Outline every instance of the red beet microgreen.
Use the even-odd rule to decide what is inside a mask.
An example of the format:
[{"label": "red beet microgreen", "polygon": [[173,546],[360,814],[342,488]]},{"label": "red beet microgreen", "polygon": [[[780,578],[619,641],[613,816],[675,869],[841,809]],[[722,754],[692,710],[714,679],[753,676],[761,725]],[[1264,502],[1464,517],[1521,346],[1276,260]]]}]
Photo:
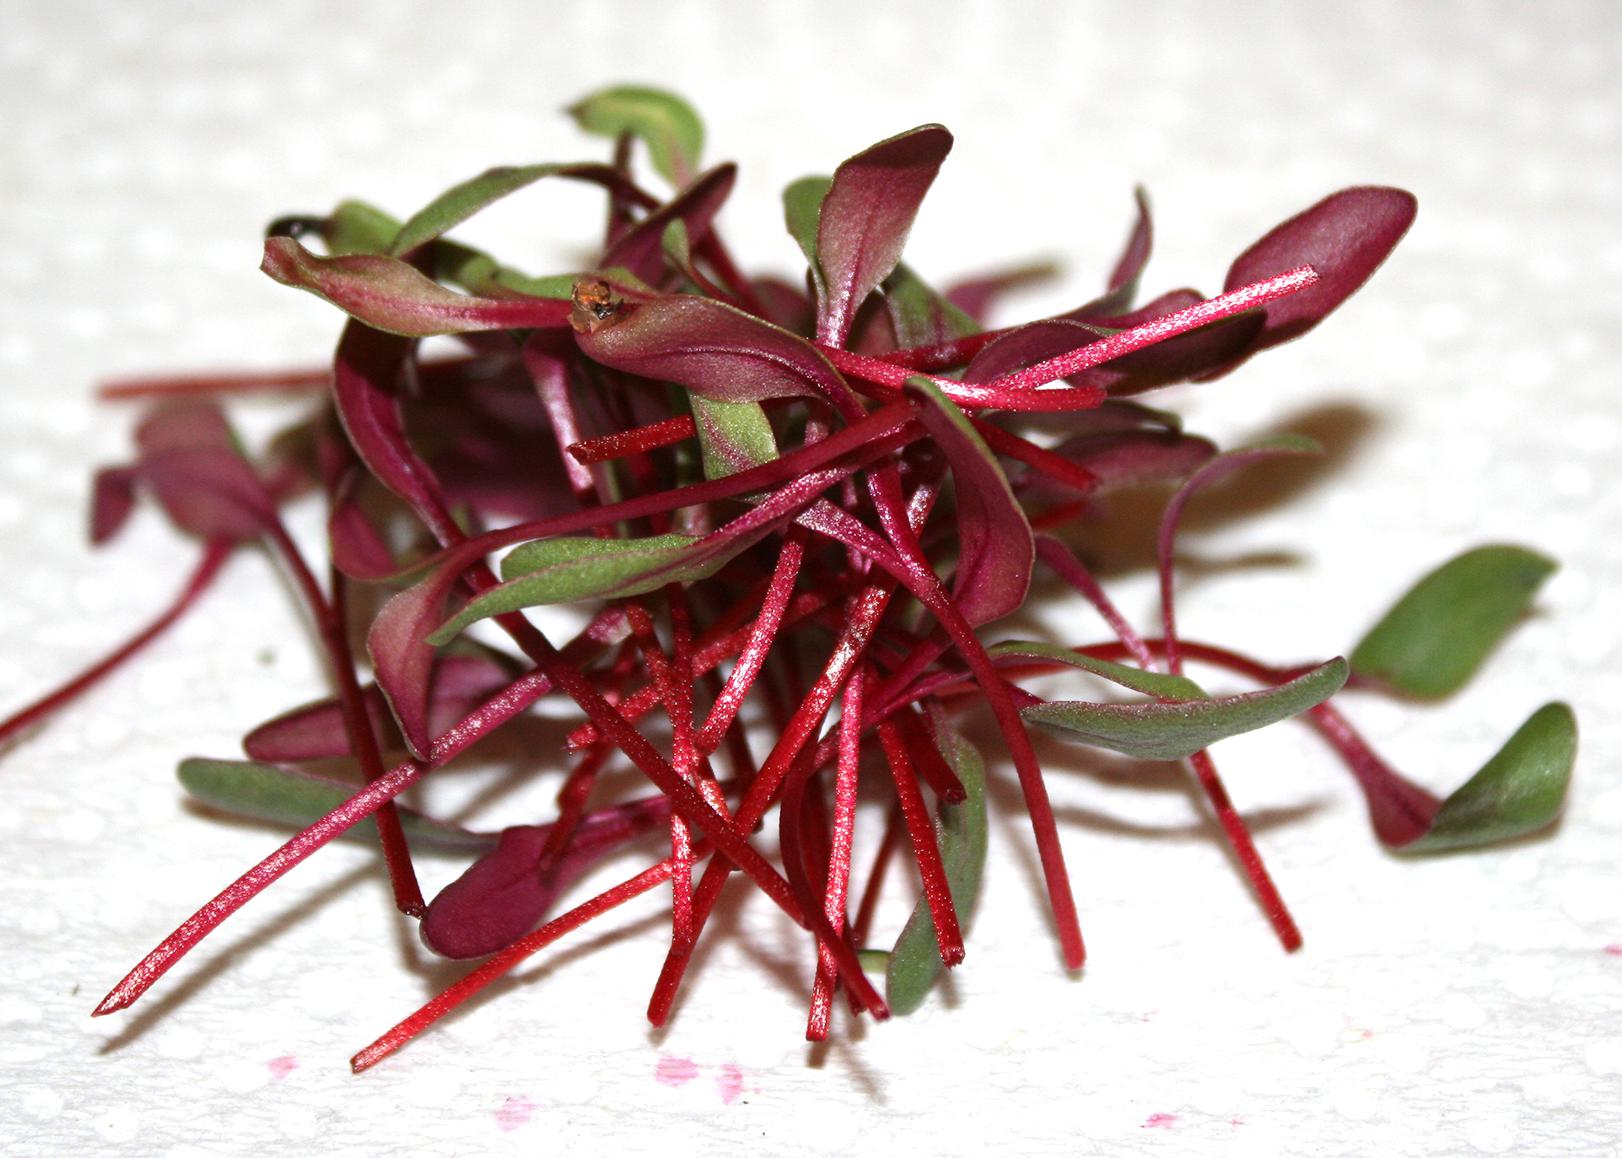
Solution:
[{"label": "red beet microgreen", "polygon": [[[624,85],[593,94],[570,110],[583,129],[614,140],[612,161],[494,168],[453,188],[404,222],[359,201],[271,226],[263,270],[348,314],[332,369],[142,381],[111,387],[108,397],[171,399],[140,425],[136,461],[95,476],[91,538],[110,541],[144,496],[208,545],[180,600],[110,658],[0,726],[1,742],[87,691],[192,605],[233,551],[262,545],[282,563],[318,631],[336,693],[259,725],[243,742],[252,762],[187,760],[181,782],[208,807],[304,829],[189,918],[118,984],[95,1012],[125,1008],[233,912],[325,843],[342,835],[380,840],[398,903],[441,955],[488,959],[353,1058],[367,1069],[536,952],[640,894],[670,885],[670,944],[647,1006],[655,1024],[670,1017],[726,880],[737,870],[800,927],[811,965],[807,1037],[828,1037],[841,987],[855,1015],[917,1009],[943,967],[961,962],[987,850],[987,780],[1012,768],[1025,800],[1064,964],[1078,968],[1085,952],[1053,807],[1026,724],[1134,757],[1188,761],[1276,932],[1290,950],[1301,938],[1206,750],[1220,740],[1295,716],[1313,725],[1356,778],[1380,842],[1406,854],[1498,843],[1546,828],[1559,814],[1575,753],[1575,723],[1563,704],[1542,707],[1464,787],[1442,800],[1387,766],[1333,698],[1345,684],[1425,699],[1456,691],[1524,612],[1553,564],[1523,547],[1483,547],[1442,566],[1399,602],[1345,660],[1277,666],[1177,633],[1173,599],[1177,523],[1193,495],[1253,461],[1316,449],[1287,437],[1219,456],[1214,445],[1123,395],[1214,376],[1312,327],[1371,276],[1414,217],[1409,194],[1376,186],[1342,190],[1283,223],[1234,260],[1217,298],[1178,288],[1133,305],[1153,246],[1147,197],[1098,298],[1059,316],[985,332],[979,320],[992,296],[1031,272],[986,276],[941,294],[900,257],[952,139],[933,124],[891,137],[784,192],[783,216],[806,261],[806,289],[741,270],[716,227],[735,167],[700,168],[703,126],[679,97]],[[397,796],[546,698],[574,705],[553,816],[481,834],[393,805]],[[552,177],[602,186],[609,203],[598,259],[536,278],[450,235],[497,200]],[[1179,483],[1159,522],[1163,638],[1145,638],[1111,601],[1078,546],[1112,490]],[[1090,603],[1115,639],[981,642],[976,630],[1069,586]],[[306,393],[311,409],[257,461],[241,448],[211,397],[259,390]],[[284,508],[325,499],[330,581],[324,589],[282,521]],[[1022,681],[1069,667],[1147,699],[1041,700]],[[476,859],[423,910],[407,840],[419,849]],[[881,895],[911,877],[924,894],[889,952],[876,951]],[[984,765],[955,720],[978,703],[990,709],[1007,756]],[[524,613],[551,603],[583,603],[587,625],[555,645]],[[579,902],[574,882],[605,860],[631,863],[618,884]],[[1257,686],[1210,695],[1184,665],[1224,668]],[[485,618],[505,631],[516,654],[451,641]],[[641,149],[674,192],[650,195],[631,175]],[[356,675],[349,619],[364,622],[373,683]],[[416,338],[453,334],[460,353],[425,361]],[[636,837],[664,830],[670,855],[637,863]],[[862,830],[884,816],[872,861],[852,863]],[[352,764],[348,780],[283,766],[317,760]],[[885,968],[889,1007],[862,969]],[[778,848],[756,834],[776,808]],[[382,753],[403,748],[412,755],[388,771]],[[861,778],[864,754],[890,774]],[[1032,581],[1036,560],[1063,583]]]}]

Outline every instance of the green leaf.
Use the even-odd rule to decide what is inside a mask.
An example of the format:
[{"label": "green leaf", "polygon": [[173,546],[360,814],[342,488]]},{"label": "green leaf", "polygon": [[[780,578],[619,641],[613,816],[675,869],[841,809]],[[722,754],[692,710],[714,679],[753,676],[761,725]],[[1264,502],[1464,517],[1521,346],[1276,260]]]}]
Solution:
[{"label": "green leaf", "polygon": [[1471,779],[1444,801],[1426,834],[1396,850],[1403,853],[1424,853],[1477,847],[1497,843],[1539,830],[1554,822],[1561,811],[1575,760],[1577,736],[1575,718],[1569,706],[1556,702],[1540,707]]},{"label": "green leaf", "polygon": [[351,254],[386,254],[393,239],[399,232],[400,222],[390,215],[364,202],[350,200],[340,203],[328,218],[322,235],[332,256]]},{"label": "green leaf", "polygon": [[620,177],[611,167],[595,163],[547,164],[496,167],[449,189],[408,220],[393,239],[388,252],[395,256],[401,256],[439,238],[489,205],[546,177],[557,175],[571,176],[612,187],[620,182]]},{"label": "green leaf", "polygon": [[608,88],[584,98],[567,110],[584,131],[614,139],[627,132],[643,141],[655,169],[675,186],[684,185],[697,170],[704,142],[704,127],[696,112],[681,98],[667,91],[649,87],[627,85]]},{"label": "green leaf", "polygon": [[987,650],[991,658],[1010,657],[1029,657],[1067,664],[1138,692],[1167,700],[1196,700],[1209,698],[1199,685],[1186,677],[1167,675],[1094,658],[1060,646],[1029,641],[1014,640],[997,644]]},{"label": "green leaf", "polygon": [[1055,701],[1021,708],[1021,715],[1027,720],[1080,736],[1085,743],[1145,759],[1172,760],[1185,758],[1222,739],[1252,731],[1307,710],[1329,698],[1344,684],[1349,672],[1346,661],[1338,657],[1281,686],[1250,693],[1178,703],[1106,704],[1076,701]]},{"label": "green leaf", "polygon": [[697,284],[696,277],[690,271],[692,267],[691,245],[689,235],[684,221],[676,217],[666,225],[661,236],[661,244],[664,254],[671,265]]},{"label": "green leaf", "polygon": [[891,318],[898,345],[903,348],[932,345],[980,332],[980,327],[970,316],[925,282],[903,262],[883,282],[884,301]]},{"label": "green leaf", "polygon": [[[938,830],[941,854],[955,908],[965,928],[978,896],[987,853],[988,835],[984,770],[980,755],[967,740],[937,720],[934,739],[965,790],[966,798],[960,805],[940,804]],[[935,928],[926,900],[920,900],[906,923],[887,961],[886,999],[893,1013],[903,1016],[918,1009],[939,976],[942,966]]]},{"label": "green leaf", "polygon": [[782,192],[786,227],[808,261],[815,277],[821,277],[817,251],[817,239],[821,206],[832,184],[832,178],[825,176],[807,176],[792,183]]},{"label": "green leaf", "polygon": [[588,537],[559,537],[520,545],[503,560],[502,573],[507,581],[470,601],[460,612],[427,637],[429,643],[440,647],[470,624],[487,617],[534,606],[597,598],[616,598],[646,593],[673,582],[690,582],[709,577],[789,516],[776,518],[757,520],[744,534],[731,531],[732,523],[702,538],[673,533],[634,539],[607,539]]},{"label": "green leaf", "polygon": [[702,451],[705,477],[711,479],[722,478],[776,459],[779,453],[773,430],[763,408],[756,402],[724,402],[693,393],[689,397]]},{"label": "green leaf", "polygon": [[[327,815],[354,795],[360,786],[258,762],[193,758],[182,761],[176,772],[181,783],[193,798],[208,806],[242,817],[302,828]],[[484,851],[494,847],[496,838],[437,821],[397,805],[402,827],[415,849],[449,852]],[[350,828],[342,838],[369,844],[376,839],[368,824]]]},{"label": "green leaf", "polygon": [[1452,559],[1421,579],[1366,635],[1351,654],[1352,668],[1359,676],[1378,680],[1405,694],[1428,699],[1448,695],[1467,682],[1491,650],[1527,610],[1537,589],[1557,566],[1545,556],[1518,546],[1499,545],[1476,548]]}]

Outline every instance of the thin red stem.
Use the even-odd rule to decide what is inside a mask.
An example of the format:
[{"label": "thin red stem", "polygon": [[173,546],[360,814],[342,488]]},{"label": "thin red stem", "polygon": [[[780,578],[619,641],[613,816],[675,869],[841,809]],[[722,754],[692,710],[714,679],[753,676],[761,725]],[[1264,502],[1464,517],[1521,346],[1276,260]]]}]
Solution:
[{"label": "thin red stem", "polygon": [[581,465],[591,465],[649,451],[676,444],[696,437],[697,427],[691,415],[679,415],[669,419],[596,438],[579,441],[567,446],[568,453]]},{"label": "thin red stem", "polygon": [[963,960],[965,952],[961,931],[932,822],[922,797],[914,768],[901,734],[890,720],[878,726],[879,739],[894,780],[898,799],[918,866],[924,894],[935,927],[939,951],[944,965],[951,968]]},{"label": "thin red stem", "polygon": [[[844,933],[859,778],[864,673],[859,670],[852,675],[843,692],[839,733],[838,769],[835,784],[833,829],[829,852],[824,911],[835,933]],[[838,972],[830,953],[819,952],[819,964],[815,978],[806,1034],[808,1040],[818,1041],[827,1039],[830,1026],[831,1000]]]},{"label": "thin red stem", "polygon": [[235,547],[235,543],[224,540],[211,540],[205,545],[201,558],[172,604],[149,624],[116,650],[55,690],[0,722],[0,748],[28,729],[42,722],[89,690],[158,638],[191,608],[211,586]]},{"label": "thin red stem", "polygon": [[352,1072],[359,1073],[378,1063],[492,983],[504,976],[529,956],[600,915],[635,897],[656,887],[671,876],[672,862],[666,859],[545,924],[488,960],[353,1056],[351,1060]]}]

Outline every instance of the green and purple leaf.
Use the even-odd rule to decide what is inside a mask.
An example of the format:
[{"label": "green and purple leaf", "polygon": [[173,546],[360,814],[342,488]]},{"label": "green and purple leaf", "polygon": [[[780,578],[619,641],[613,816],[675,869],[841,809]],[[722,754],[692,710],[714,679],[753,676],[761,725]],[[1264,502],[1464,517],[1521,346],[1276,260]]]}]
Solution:
[{"label": "green and purple leaf", "polygon": [[917,376],[909,379],[905,394],[919,404],[919,419],[947,459],[954,476],[959,553],[951,594],[966,622],[975,627],[1013,612],[1024,603],[1030,584],[1035,549],[1031,528],[994,455],[959,408],[928,378]]},{"label": "green and purple leaf", "polygon": [[1225,738],[1255,730],[1303,712],[1323,702],[1343,686],[1350,672],[1345,659],[1335,658],[1282,685],[1255,692],[1172,703],[1119,704],[1078,701],[1050,701],[1020,708],[1021,717],[1068,735],[1079,736],[1084,743],[1144,759],[1173,760],[1186,758]]},{"label": "green and purple leaf", "polygon": [[457,293],[434,282],[406,262],[393,258],[363,254],[323,258],[311,253],[291,237],[270,237],[265,240],[262,270],[277,282],[307,291],[334,304],[354,318],[374,328],[409,337],[568,325],[569,303],[537,297],[490,298]]},{"label": "green and purple leaf", "polygon": [[[941,755],[965,791],[965,798],[960,804],[940,803],[938,811],[937,836],[952,903],[963,928],[968,927],[980,890],[989,841],[983,760],[971,744],[938,719],[933,736]],[[905,1016],[920,1007],[941,973],[942,963],[934,921],[927,902],[920,898],[886,960],[886,999],[893,1013]]]},{"label": "green and purple leaf", "polygon": [[863,301],[888,277],[899,261],[917,211],[952,145],[952,135],[943,127],[931,123],[887,139],[846,160],[837,168],[819,208],[816,257],[824,280],[824,295],[819,307],[818,340],[829,344],[842,346]]},{"label": "green and purple leaf", "polygon": [[779,458],[779,452],[773,429],[762,407],[756,402],[723,402],[693,392],[690,403],[701,447],[705,477],[711,479],[722,478]]},{"label": "green and purple leaf", "polygon": [[1059,646],[1035,641],[1011,640],[989,647],[988,654],[995,659],[1032,659],[1060,663],[1082,670],[1129,689],[1164,700],[1196,700],[1209,698],[1200,686],[1186,677],[1169,675],[1100,659]]},{"label": "green and purple leaf", "polygon": [[[623,191],[627,184],[625,178],[611,166],[599,163],[548,164],[494,167],[446,191],[405,222],[390,240],[386,251],[389,256],[402,257],[438,239],[493,203],[547,177],[555,176],[597,184],[613,192]],[[374,238],[381,224],[374,221],[367,224],[366,235]]]},{"label": "green and purple leaf", "polygon": [[[200,803],[235,816],[298,828],[313,824],[352,798],[363,786],[265,763],[191,758],[180,763],[177,775],[188,793]],[[488,850],[495,837],[429,818],[397,804],[401,825],[415,850],[454,853]],[[375,837],[366,826],[348,828],[340,838],[358,842],[375,843]]]},{"label": "green and purple leaf", "polygon": [[681,223],[688,246],[696,244],[708,236],[714,219],[732,190],[736,177],[736,166],[728,163],[716,167],[696,180],[678,196],[634,225],[606,252],[600,264],[604,268],[622,267],[644,281],[654,281],[663,272],[666,231],[672,224]]},{"label": "green and purple leaf", "polygon": [[851,397],[848,386],[822,354],[802,338],[726,304],[692,295],[673,295],[625,306],[617,320],[592,332],[575,334],[581,351],[598,363],[646,378],[674,382],[697,394],[725,402],[742,402],[791,397],[816,397],[842,404]]}]

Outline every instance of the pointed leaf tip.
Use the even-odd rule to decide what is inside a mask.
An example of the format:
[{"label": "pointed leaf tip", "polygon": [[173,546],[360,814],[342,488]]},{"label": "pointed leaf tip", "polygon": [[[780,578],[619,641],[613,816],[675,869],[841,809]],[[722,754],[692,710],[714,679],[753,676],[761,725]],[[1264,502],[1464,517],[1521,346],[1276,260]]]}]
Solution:
[{"label": "pointed leaf tip", "polygon": [[1350,656],[1353,669],[1360,677],[1376,680],[1404,694],[1427,699],[1439,698],[1454,692],[1471,678],[1490,652],[1527,611],[1538,588],[1557,567],[1553,560],[1536,552],[1514,545],[1491,545],[1467,551],[1430,572],[1411,588],[1361,640]]},{"label": "pointed leaf tip", "polygon": [[[201,804],[241,817],[300,828],[314,823],[349,800],[362,786],[260,762],[189,758],[179,764],[176,775],[187,792]],[[415,850],[453,853],[488,850],[494,842],[493,836],[474,832],[424,816],[398,805],[401,823]],[[369,825],[349,827],[340,839],[358,842],[376,841]]]},{"label": "pointed leaf tip", "polygon": [[1471,779],[1445,800],[1426,834],[1396,850],[1403,853],[1426,853],[1479,847],[1499,843],[1534,832],[1553,824],[1562,810],[1576,755],[1577,732],[1574,714],[1568,705],[1556,701],[1536,710]]},{"label": "pointed leaf tip", "polygon": [[1281,686],[1239,695],[1172,703],[1143,703],[1129,704],[1058,701],[1036,704],[1020,709],[1024,719],[1064,732],[1079,735],[1083,742],[1144,759],[1171,760],[1186,758],[1222,739],[1252,731],[1310,709],[1330,697],[1344,685],[1349,670],[1346,661],[1338,657]]}]

